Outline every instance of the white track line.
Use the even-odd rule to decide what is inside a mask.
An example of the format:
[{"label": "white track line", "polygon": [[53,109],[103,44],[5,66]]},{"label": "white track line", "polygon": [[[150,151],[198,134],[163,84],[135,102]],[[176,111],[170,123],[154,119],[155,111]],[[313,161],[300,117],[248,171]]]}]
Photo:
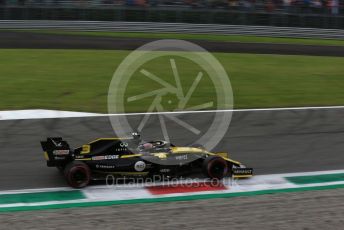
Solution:
[{"label": "white track line", "polygon": [[249,112],[270,111],[285,111],[306,110],[311,110],[332,109],[344,109],[344,106],[323,106],[321,107],[297,107],[277,108],[266,108],[246,109],[234,109],[214,110],[209,110],[189,111],[177,111],[157,112],[152,112],[146,113],[142,112],[138,113],[129,113],[109,114],[103,114],[100,116],[127,116],[144,115],[148,114],[149,115],[153,115],[174,114],[184,114],[205,113],[211,113],[232,112]]},{"label": "white track line", "polygon": [[234,109],[212,110],[184,111],[178,111],[156,112],[149,112],[127,113],[110,114],[88,113],[68,111],[44,110],[39,109],[35,110],[22,110],[4,111],[0,111],[0,120],[28,120],[41,119],[72,118],[95,117],[100,117],[123,116],[131,116],[154,115],[182,114],[214,113],[218,113],[233,112],[235,113],[240,112],[253,112],[276,111],[291,111],[314,110],[321,110],[340,109],[344,109],[344,106],[322,106],[318,107],[297,107],[275,108],[266,108],[244,109]]}]

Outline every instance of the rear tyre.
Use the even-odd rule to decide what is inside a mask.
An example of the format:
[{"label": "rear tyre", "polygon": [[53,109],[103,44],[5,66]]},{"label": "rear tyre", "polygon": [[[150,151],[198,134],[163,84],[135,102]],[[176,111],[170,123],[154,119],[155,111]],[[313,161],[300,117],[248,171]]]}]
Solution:
[{"label": "rear tyre", "polygon": [[229,166],[228,168],[228,163],[222,158],[218,156],[210,156],[205,159],[203,163],[203,172],[208,178],[213,179],[221,180],[222,179],[228,174]]},{"label": "rear tyre", "polygon": [[91,173],[90,169],[87,164],[83,162],[73,161],[74,162],[70,162],[65,168],[64,171],[64,175],[69,185],[74,188],[81,188],[85,187],[90,183],[91,177]]}]

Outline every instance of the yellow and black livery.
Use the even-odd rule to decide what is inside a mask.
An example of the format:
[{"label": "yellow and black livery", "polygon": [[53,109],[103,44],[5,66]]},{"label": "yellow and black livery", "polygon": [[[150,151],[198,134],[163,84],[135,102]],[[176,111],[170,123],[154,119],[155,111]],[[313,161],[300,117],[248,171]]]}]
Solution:
[{"label": "yellow and black livery", "polygon": [[41,145],[43,149],[45,158],[49,167],[56,167],[62,171],[69,185],[76,188],[81,188],[86,186],[93,180],[105,179],[109,175],[119,177],[151,177],[162,176],[165,178],[171,178],[183,176],[187,174],[194,174],[201,173],[205,176],[212,179],[221,179],[227,176],[239,178],[244,178],[251,177],[253,173],[253,168],[247,168],[239,162],[234,160],[229,157],[228,153],[213,153],[206,150],[201,146],[185,147],[178,147],[165,141],[158,140],[156,141],[145,142],[134,137],[126,138],[100,138],[81,146],[75,149],[71,149],[68,143],[60,137],[49,138],[45,141],[41,141]]}]

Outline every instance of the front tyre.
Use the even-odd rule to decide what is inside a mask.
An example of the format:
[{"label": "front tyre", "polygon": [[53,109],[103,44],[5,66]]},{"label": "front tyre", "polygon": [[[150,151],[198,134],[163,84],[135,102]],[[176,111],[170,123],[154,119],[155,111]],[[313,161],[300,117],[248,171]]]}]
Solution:
[{"label": "front tyre", "polygon": [[228,168],[228,163],[222,157],[216,156],[210,156],[205,159],[203,163],[203,172],[205,175],[206,176],[211,179],[216,179],[220,180],[224,178],[228,173],[229,167]]},{"label": "front tyre", "polygon": [[70,163],[65,167],[64,171],[64,175],[68,184],[72,187],[75,188],[81,188],[85,187],[90,183],[91,177],[91,173],[90,169],[87,164],[83,162],[74,161]]}]

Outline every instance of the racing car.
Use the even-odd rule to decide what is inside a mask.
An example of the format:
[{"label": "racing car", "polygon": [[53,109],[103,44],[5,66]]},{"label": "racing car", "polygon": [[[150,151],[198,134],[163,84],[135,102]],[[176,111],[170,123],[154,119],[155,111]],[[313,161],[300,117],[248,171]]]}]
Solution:
[{"label": "racing car", "polygon": [[109,175],[117,177],[152,177],[157,175],[164,176],[164,178],[173,178],[192,173],[201,173],[208,178],[213,179],[221,179],[225,177],[246,178],[253,176],[253,169],[245,167],[243,164],[230,158],[228,153],[213,153],[208,151],[201,146],[182,147],[178,147],[164,140],[158,140],[146,142],[142,141],[139,134],[135,133],[131,137],[125,138],[100,138],[83,145],[75,149],[71,149],[68,143],[60,137],[51,137],[41,142],[41,144],[48,167],[57,167],[64,175],[68,184],[72,187],[77,188],[82,188],[88,185],[91,181],[104,179]]}]

